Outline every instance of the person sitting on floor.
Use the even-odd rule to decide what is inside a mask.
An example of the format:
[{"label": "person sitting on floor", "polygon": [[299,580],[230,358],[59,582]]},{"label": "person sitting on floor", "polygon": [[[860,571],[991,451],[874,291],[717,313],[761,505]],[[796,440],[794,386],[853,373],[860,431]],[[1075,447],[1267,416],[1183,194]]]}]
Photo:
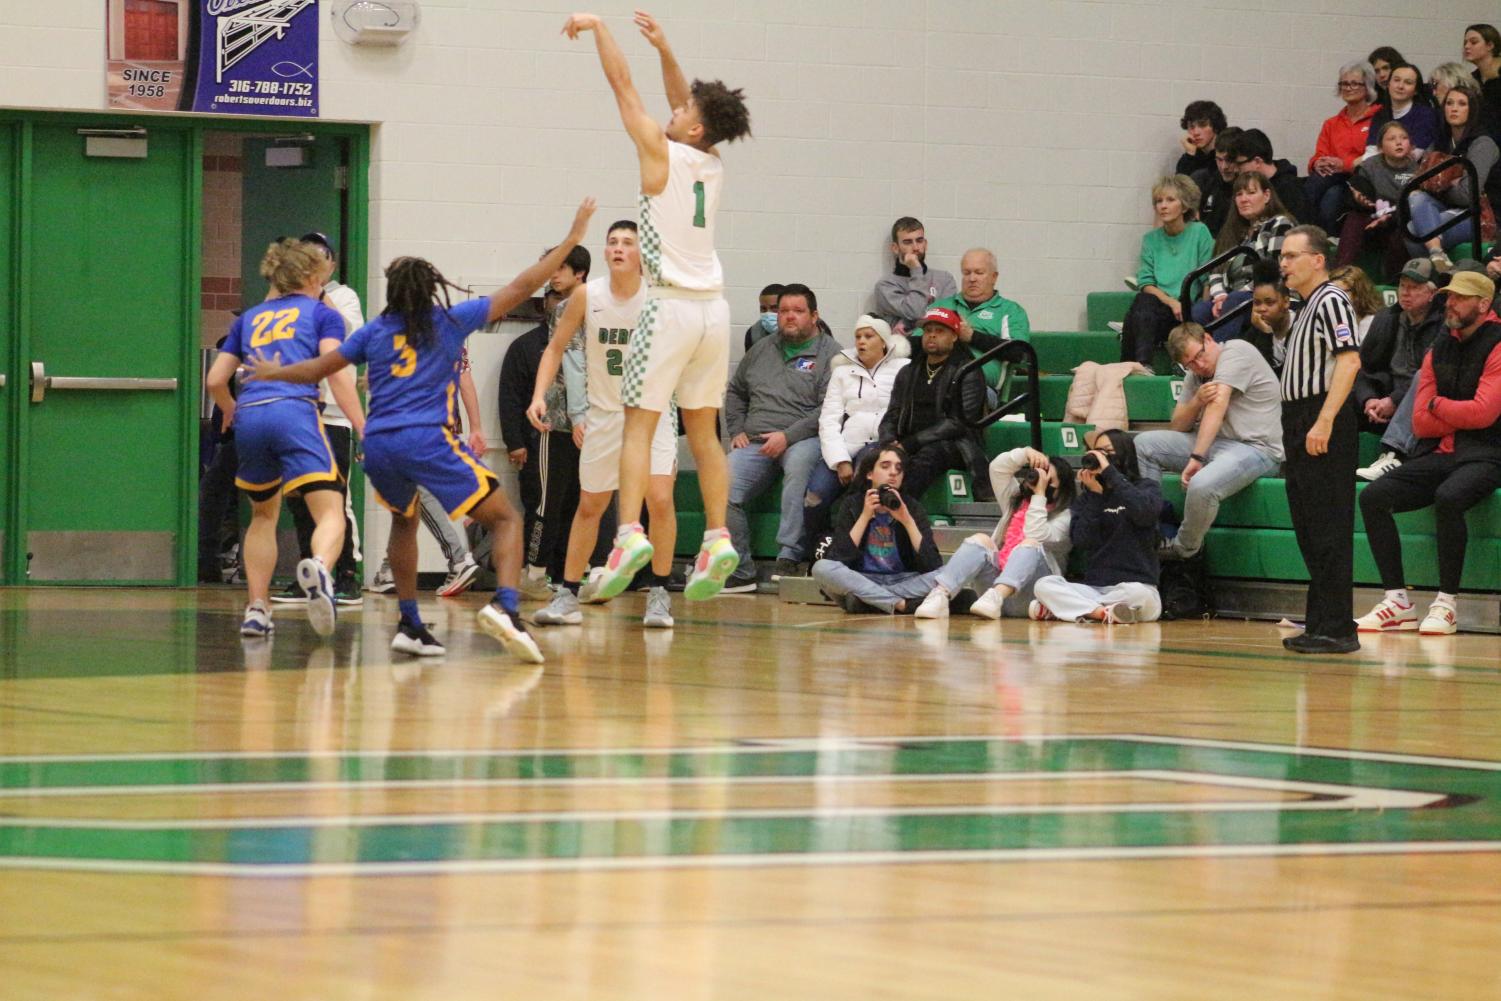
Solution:
[{"label": "person sitting on floor", "polygon": [[825,555],[814,564],[811,574],[825,595],[841,603],[847,612],[904,613],[930,591],[929,574],[943,564],[926,513],[916,498],[902,491],[906,453],[899,445],[887,444],[865,451],[856,470],[855,488],[845,495],[835,515],[832,541]]},{"label": "person sitting on floor", "polygon": [[1088,568],[1077,583],[1055,574],[1039,579],[1034,586],[1036,597],[1027,610],[1030,619],[1114,623],[1157,621],[1161,614],[1157,537],[1162,498],[1158,484],[1140,476],[1134,445],[1129,433],[1114,428],[1096,436],[1096,448],[1086,454],[1076,480],[1081,487],[1072,505],[1070,533],[1073,546],[1084,553]]},{"label": "person sitting on floor", "polygon": [[1035,582],[1044,575],[1062,573],[1070,553],[1070,510],[1075,491],[1074,470],[1064,458],[1047,456],[1030,448],[1016,448],[997,456],[990,466],[992,485],[1003,514],[991,536],[981,533],[968,537],[940,571],[930,575],[933,587],[914,614],[918,618],[947,618],[951,600],[967,587],[982,592],[968,611],[983,618],[1026,617]]},{"label": "person sitting on floor", "polygon": [[[1414,392],[1413,427],[1420,439],[1415,456],[1367,487],[1360,495],[1360,506],[1371,550],[1381,574],[1385,597],[1365,616],[1356,621],[1359,631],[1417,631],[1429,635],[1451,634],[1457,631],[1456,600],[1461,583],[1468,538],[1466,515],[1471,508],[1492,496],[1501,484],[1501,324],[1491,319],[1490,308],[1497,287],[1486,275],[1469,271],[1456,274],[1448,287],[1443,321],[1449,332],[1436,338],[1422,365]],[[1436,522],[1439,578],[1439,592],[1421,623],[1405,588],[1401,541],[1393,514],[1431,505]]]}]

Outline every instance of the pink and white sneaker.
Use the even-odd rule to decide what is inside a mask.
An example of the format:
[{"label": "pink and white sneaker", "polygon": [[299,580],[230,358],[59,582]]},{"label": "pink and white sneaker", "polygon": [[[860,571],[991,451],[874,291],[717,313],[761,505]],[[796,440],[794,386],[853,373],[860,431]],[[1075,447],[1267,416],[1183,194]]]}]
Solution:
[{"label": "pink and white sneaker", "polygon": [[597,584],[591,596],[592,601],[601,602],[616,597],[626,589],[639,571],[652,561],[653,547],[644,532],[638,526],[634,531],[618,536],[606,562],[597,578]]}]

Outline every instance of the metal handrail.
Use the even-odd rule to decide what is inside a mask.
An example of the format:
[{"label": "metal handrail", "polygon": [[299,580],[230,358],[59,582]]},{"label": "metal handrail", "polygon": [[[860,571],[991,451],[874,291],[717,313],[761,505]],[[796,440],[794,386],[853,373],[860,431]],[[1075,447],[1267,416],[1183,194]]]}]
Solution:
[{"label": "metal handrail", "polygon": [[[1204,276],[1217,270],[1224,265],[1240,257],[1248,257],[1253,266],[1262,259],[1256,248],[1242,243],[1212,259],[1191,272],[1186,276],[1181,286],[1179,300],[1184,322],[1191,320],[1191,310],[1193,302],[1192,291],[1193,285]],[[1204,324],[1205,330],[1211,332],[1235,318],[1249,311],[1250,306],[1248,301]]]},{"label": "metal handrail", "polygon": [[[968,427],[978,430],[988,426],[1008,414],[1024,409],[1029,423],[1032,447],[1038,451],[1042,450],[1040,403],[1040,383],[1036,351],[1029,342],[1017,340],[1006,340],[967,362],[945,388],[944,397],[952,387],[958,387],[973,372],[977,372],[994,359],[1009,363],[1020,361],[1026,364],[1027,390],[974,420],[964,413],[957,414],[958,419]],[[948,413],[946,397],[938,401],[939,413]]]},{"label": "metal handrail", "polygon": [[[1478,171],[1474,164],[1465,157],[1452,156],[1413,176],[1400,190],[1397,208],[1399,225],[1403,234],[1419,243],[1424,243],[1468,219],[1472,222],[1471,256],[1475,260],[1481,260],[1481,199],[1483,195],[1479,182]],[[1410,229],[1412,218],[1409,202],[1410,195],[1421,189],[1423,182],[1451,168],[1456,164],[1462,165],[1470,184],[1471,205],[1458,215],[1443,221],[1430,232],[1421,235],[1412,233]]]}]

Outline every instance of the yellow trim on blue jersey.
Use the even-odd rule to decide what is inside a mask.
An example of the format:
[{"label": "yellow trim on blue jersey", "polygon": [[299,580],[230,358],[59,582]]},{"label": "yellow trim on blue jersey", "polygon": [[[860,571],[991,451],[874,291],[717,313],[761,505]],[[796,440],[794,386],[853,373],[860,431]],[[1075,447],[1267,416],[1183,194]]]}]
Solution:
[{"label": "yellow trim on blue jersey", "polygon": [[262,484],[252,484],[236,476],[234,482],[236,487],[242,490],[256,492],[270,490],[276,487],[282,483],[281,477],[277,477],[275,480]]},{"label": "yellow trim on blue jersey", "polygon": [[412,500],[405,511],[398,509],[387,501],[371,484],[371,491],[378,503],[394,514],[407,518],[413,517],[416,513],[418,501],[418,496],[414,488]]},{"label": "yellow trim on blue jersey", "polygon": [[286,494],[308,483],[317,482],[339,482],[341,478],[333,452],[321,419],[317,425],[327,453],[329,462],[329,468],[326,472],[310,473],[295,479],[284,486],[282,492]]},{"label": "yellow trim on blue jersey", "polygon": [[465,515],[477,504],[492,492],[499,481],[498,477],[482,464],[475,460],[461,444],[448,427],[443,427],[443,435],[457,456],[475,472],[478,485],[477,490],[449,512],[450,518],[457,518]]}]

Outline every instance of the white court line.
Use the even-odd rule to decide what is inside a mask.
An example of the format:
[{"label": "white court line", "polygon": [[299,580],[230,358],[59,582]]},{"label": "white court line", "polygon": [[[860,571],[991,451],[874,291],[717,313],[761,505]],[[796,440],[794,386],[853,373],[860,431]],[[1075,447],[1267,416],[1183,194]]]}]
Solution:
[{"label": "white court line", "polygon": [[1143,860],[1193,858],[1225,859],[1279,856],[1306,857],[1376,855],[1501,853],[1501,840],[1442,842],[1396,842],[1186,846],[1130,846],[919,851],[834,852],[813,854],[655,856],[567,859],[466,860],[405,862],[264,864],[115,862],[88,859],[0,858],[0,869],[8,868],[148,874],[274,878],[331,876],[458,874],[647,869],[803,867],[820,866],[982,863],[1044,861]]},{"label": "white court line", "polygon": [[682,747],[615,747],[506,749],[310,750],[195,752],[156,752],[108,754],[0,756],[0,765],[96,762],[254,760],[440,758],[510,758],[699,755],[737,755],[805,751],[813,752],[891,750],[902,744],[936,744],[977,742],[1009,745],[1071,741],[1082,742],[1122,741],[1405,764],[1432,765],[1501,772],[1501,762],[1472,759],[1198,738],[1124,733],[1009,736],[992,734],[884,736],[819,738],[738,738],[746,743],[731,745],[697,745]]},{"label": "white court line", "polygon": [[[1289,802],[1284,800],[1121,803],[906,806],[814,806],[798,808],[610,810],[481,812],[420,814],[362,814],[350,816],[309,815],[236,818],[153,818],[147,819],[0,817],[0,829],[206,830],[311,827],[412,826],[424,824],[599,822],[653,823],[686,820],[797,819],[825,820],[917,816],[983,816],[1142,813],[1154,812],[1280,812],[1291,811],[1420,809],[1445,800],[1446,794],[1168,770],[1122,770],[1116,771],[965,774],[965,781],[1002,779],[1006,781],[1142,780],[1287,793],[1332,798]],[[899,784],[943,782],[949,775],[849,776],[861,781],[886,780]],[[736,777],[734,784],[754,784],[754,778]],[[135,795],[133,787],[119,787],[125,795]],[[186,787],[188,795],[205,787]],[[650,779],[637,779],[642,785],[654,782]],[[791,777],[778,777],[782,785]]]}]

